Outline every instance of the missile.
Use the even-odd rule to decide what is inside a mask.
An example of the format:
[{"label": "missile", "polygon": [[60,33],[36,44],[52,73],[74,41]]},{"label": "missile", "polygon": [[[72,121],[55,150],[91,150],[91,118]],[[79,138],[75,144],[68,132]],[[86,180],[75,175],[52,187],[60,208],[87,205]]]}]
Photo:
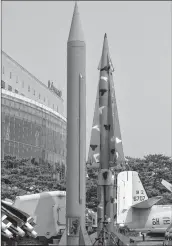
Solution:
[{"label": "missile", "polygon": [[9,212],[14,215],[12,216],[18,218],[18,220],[20,220],[24,222],[28,221],[27,220],[30,216],[24,212],[16,208],[11,205],[10,205],[3,201],[1,201],[1,205],[4,211],[8,211],[9,214]]},{"label": "missile", "polygon": [[25,236],[25,232],[18,226],[15,226],[11,224],[9,228],[8,227],[9,231],[10,231],[20,236],[20,237],[24,237]]},{"label": "missile", "polygon": [[33,230],[32,232],[27,231],[27,234],[31,237],[36,238],[37,237],[37,233]]},{"label": "missile", "polygon": [[[109,51],[106,33],[104,36],[104,40],[101,58],[98,69],[100,70],[99,87],[99,109],[102,108],[101,114],[99,114],[100,140],[101,151],[100,152],[100,170],[98,176],[98,188],[97,192],[99,204],[98,205],[97,215],[98,223],[97,234],[99,237],[101,230],[104,228],[105,222],[108,232],[112,232],[113,220],[113,205],[112,200],[113,196],[113,184],[114,182],[111,170],[109,165],[110,159],[110,141],[112,129],[113,125],[111,120],[112,114],[110,111],[111,107],[111,103],[110,76],[111,69],[109,57]],[[105,245],[110,244],[110,237],[105,238]]]},{"label": "missile", "polygon": [[[110,57],[107,36],[105,33],[104,38],[103,47],[100,62],[98,68],[100,70],[100,74],[97,92],[93,122],[91,135],[90,142],[90,146],[88,156],[88,164],[87,168],[95,168],[99,169],[98,178],[98,184],[97,195],[98,199],[97,216],[97,237],[104,241],[105,246],[111,244],[110,234],[114,232],[114,216],[116,216],[116,175],[113,169],[119,165],[124,168],[125,161],[121,136],[118,114],[117,106],[115,96],[115,92],[113,78],[113,74],[114,68]],[[102,236],[102,232],[105,228],[109,233],[107,237]]]},{"label": "missile", "polygon": [[31,226],[27,221],[23,226],[23,228],[29,232],[32,232],[33,230],[33,226]]},{"label": "missile", "polygon": [[[67,245],[78,245],[79,241],[79,232],[80,226],[84,231],[85,225],[84,217],[85,209],[85,193],[83,185],[81,184],[85,182],[85,177],[81,174],[85,172],[84,164],[84,160],[85,159],[81,160],[82,156],[80,142],[82,135],[86,130],[85,128],[81,134],[80,128],[85,122],[85,118],[80,118],[80,108],[84,109],[86,105],[86,95],[82,95],[83,98],[80,97],[80,91],[82,86],[85,82],[86,51],[86,47],[83,33],[79,17],[78,7],[76,2],[75,6],[72,22],[67,45],[67,120],[67,176],[66,199],[66,211],[68,231],[67,238]],[[83,143],[86,139],[82,139]]]},{"label": "missile", "polygon": [[30,222],[26,222],[22,227],[26,232],[27,230],[28,235],[32,236],[30,237],[36,238],[37,237],[37,233],[35,232],[33,226],[30,224],[28,223]]},{"label": "missile", "polygon": [[[37,233],[35,232],[33,227],[30,223],[34,222],[33,221],[33,218],[24,212],[14,207],[10,204],[8,204],[2,201],[2,215],[1,228],[4,232],[5,234],[6,229],[7,229],[13,233],[18,235],[22,237],[25,236],[25,230],[31,236],[35,238],[37,237]],[[23,228],[20,228],[21,227]],[[7,232],[8,234],[8,231]]]},{"label": "missile", "polygon": [[1,235],[2,235],[8,238],[13,238],[13,234],[7,229],[3,230],[1,228]]},{"label": "missile", "polygon": [[22,221],[16,216],[8,210],[2,207],[1,206],[1,211],[3,215],[2,220],[2,221],[6,218],[8,217],[8,220],[12,223],[17,224],[21,225],[20,226],[24,224],[23,221]]},{"label": "missile", "polygon": [[7,229],[11,226],[12,223],[10,222],[5,222],[7,223],[1,222],[1,230],[5,231]]},{"label": "missile", "polygon": [[2,200],[5,204],[10,205],[12,206],[13,204],[13,202],[6,200]]},{"label": "missile", "polygon": [[91,241],[87,237],[85,226],[85,174],[86,156],[85,158],[86,150],[86,80],[86,46],[80,20],[77,3],[75,3],[74,11],[70,30],[67,45],[67,151],[66,196],[66,241],[64,236],[61,237],[60,245],[91,245]]}]

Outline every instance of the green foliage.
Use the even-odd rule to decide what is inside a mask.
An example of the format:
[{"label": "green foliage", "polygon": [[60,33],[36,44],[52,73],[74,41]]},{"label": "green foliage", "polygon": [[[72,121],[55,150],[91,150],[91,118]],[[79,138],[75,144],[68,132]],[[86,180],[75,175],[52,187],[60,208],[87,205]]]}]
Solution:
[{"label": "green foliage", "polygon": [[[57,178],[53,178],[54,168],[50,164],[38,165],[33,161],[31,162],[27,159],[16,159],[16,157],[6,156],[4,160],[1,163],[1,181],[2,193],[1,195],[2,199],[8,198],[14,200],[16,196],[27,194],[37,193],[45,191],[60,190],[65,190],[65,184],[64,180],[58,182]],[[55,172],[64,172],[64,166],[57,165],[58,167]]]}]

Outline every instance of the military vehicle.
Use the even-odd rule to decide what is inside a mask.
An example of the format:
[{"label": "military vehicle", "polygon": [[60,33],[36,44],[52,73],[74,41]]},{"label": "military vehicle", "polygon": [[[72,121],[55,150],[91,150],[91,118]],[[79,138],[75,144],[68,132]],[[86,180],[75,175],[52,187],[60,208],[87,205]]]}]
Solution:
[{"label": "military vehicle", "polygon": [[[48,192],[45,192],[34,194],[19,196],[18,195],[12,205],[14,207],[18,209],[22,209],[22,211],[31,215],[34,220],[35,225],[34,228],[37,233],[37,237],[36,241],[29,238],[25,238],[19,242],[23,245],[27,245],[27,243],[34,244],[39,241],[39,243],[43,245],[47,245],[53,241],[53,239],[60,239],[65,229],[66,219],[66,191],[52,191]],[[96,212],[94,212],[90,209],[86,209],[86,217],[89,216],[90,220],[89,226],[93,228],[93,229],[97,227]]]},{"label": "military vehicle", "polygon": [[159,196],[150,198],[149,199],[139,177],[138,173],[134,171],[124,171],[118,174],[117,183],[117,223],[121,226],[126,226],[130,229],[132,229],[136,231],[143,232],[151,234],[164,234],[169,225],[172,223],[172,205],[154,205],[163,198]]},{"label": "military vehicle", "polygon": [[[66,192],[64,191],[52,191],[50,192],[45,192],[34,194],[19,196],[17,196],[13,204],[14,207],[20,209],[25,212],[31,215],[34,220],[35,224],[35,229],[37,233],[37,239],[40,243],[41,244],[46,245],[50,242],[51,242],[53,238],[60,238],[62,233],[65,228],[66,220],[65,216],[66,214]],[[21,243],[26,245],[27,241],[28,240],[24,239],[24,244],[23,241]],[[34,240],[31,241],[34,243]]]}]

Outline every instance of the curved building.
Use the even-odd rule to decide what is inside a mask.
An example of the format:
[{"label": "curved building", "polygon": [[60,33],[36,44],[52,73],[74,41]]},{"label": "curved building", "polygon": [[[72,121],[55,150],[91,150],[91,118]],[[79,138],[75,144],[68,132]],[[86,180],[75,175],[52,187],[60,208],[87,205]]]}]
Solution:
[{"label": "curved building", "polygon": [[65,164],[66,160],[66,119],[63,115],[63,100],[61,96],[61,92],[54,87],[52,83],[48,82],[48,87],[41,82],[6,54],[2,51],[2,68],[1,91],[1,154],[2,160],[6,154],[7,155],[15,156],[21,158],[29,158],[38,162],[38,163]]}]

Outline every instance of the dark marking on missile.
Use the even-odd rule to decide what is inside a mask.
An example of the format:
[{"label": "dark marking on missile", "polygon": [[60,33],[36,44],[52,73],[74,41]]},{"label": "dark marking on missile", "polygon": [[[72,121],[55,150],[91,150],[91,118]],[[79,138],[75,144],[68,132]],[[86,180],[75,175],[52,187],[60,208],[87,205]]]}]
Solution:
[{"label": "dark marking on missile", "polygon": [[114,199],[111,195],[110,200],[111,201],[109,202],[114,203]]},{"label": "dark marking on missile", "polygon": [[105,130],[109,130],[110,132],[110,125],[104,125],[105,129]]},{"label": "dark marking on missile", "polygon": [[110,69],[110,65],[106,66],[100,69],[100,71],[104,71],[108,72]]},{"label": "dark marking on missile", "polygon": [[100,91],[99,91],[101,96],[105,95],[103,94],[107,92],[107,90],[105,89],[100,89]]},{"label": "dark marking on missile", "polygon": [[111,149],[111,153],[114,154],[115,152],[115,148],[113,149]]},{"label": "dark marking on missile", "polygon": [[108,172],[107,171],[102,174],[104,179],[105,180],[106,180],[108,176]]},{"label": "dark marking on missile", "polygon": [[98,145],[90,145],[91,148],[94,152],[95,150],[96,149]]}]

